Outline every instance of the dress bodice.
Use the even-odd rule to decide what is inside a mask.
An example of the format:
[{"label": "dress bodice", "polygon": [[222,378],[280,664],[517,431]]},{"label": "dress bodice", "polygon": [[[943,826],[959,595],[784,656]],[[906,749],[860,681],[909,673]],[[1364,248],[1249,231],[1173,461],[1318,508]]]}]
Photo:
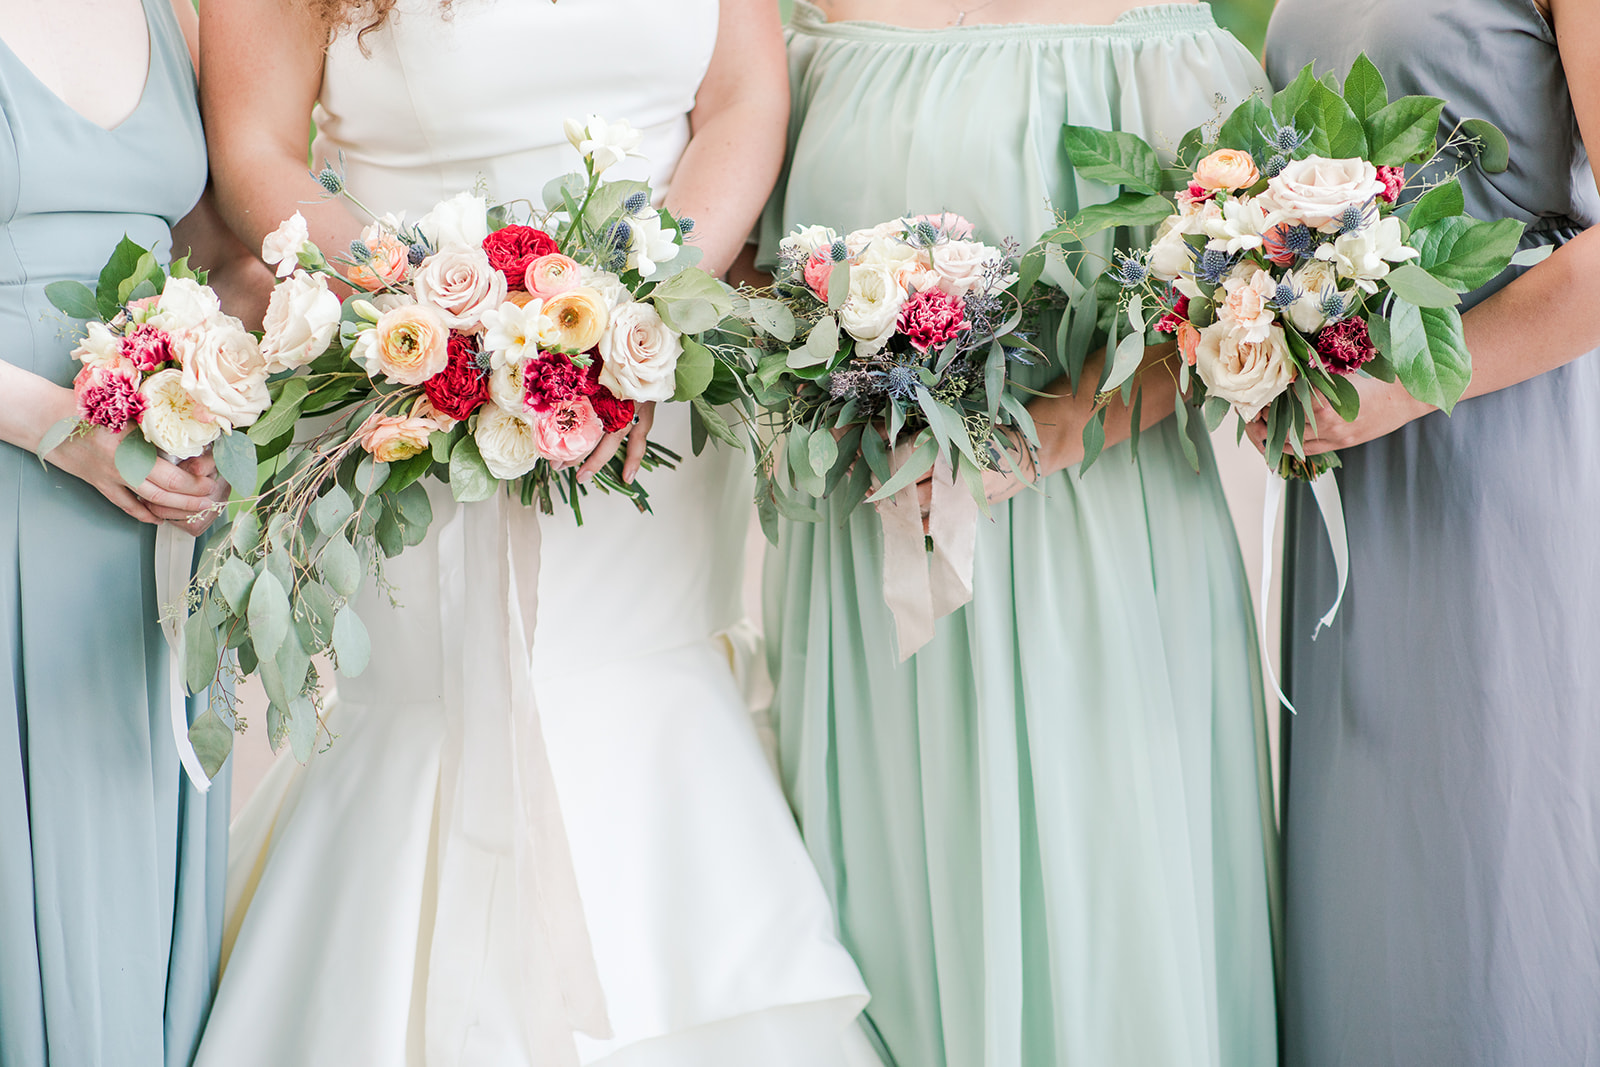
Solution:
[{"label": "dress bodice", "polygon": [[456,0],[443,10],[437,0],[401,0],[386,24],[359,38],[354,28],[339,35],[328,51],[316,120],[319,134],[313,153],[317,165],[343,157],[351,188],[375,210],[420,213],[439,200],[484,182],[491,198],[539,200],[546,181],[579,168],[579,158],[565,139],[563,120],[593,113],[628,122],[644,133],[640,160],[630,159],[615,171],[618,176],[650,179],[662,192],[689,137],[688,115],[712,54],[718,17],[718,0],[559,0]]}]

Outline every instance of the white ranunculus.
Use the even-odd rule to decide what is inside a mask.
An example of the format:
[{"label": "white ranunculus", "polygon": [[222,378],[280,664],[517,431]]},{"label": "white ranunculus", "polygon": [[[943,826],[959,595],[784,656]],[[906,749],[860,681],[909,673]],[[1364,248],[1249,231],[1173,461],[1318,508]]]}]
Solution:
[{"label": "white ranunculus", "polygon": [[883,349],[894,332],[898,316],[906,297],[887,269],[881,266],[862,265],[851,267],[849,295],[839,312],[839,323],[857,342],[857,351],[864,356],[871,356]]},{"label": "white ranunculus", "polygon": [[632,294],[617,275],[607,271],[602,271],[586,266],[580,266],[579,275],[579,285],[591,288],[599,292],[606,303],[608,311],[633,300]]},{"label": "white ranunculus", "polygon": [[526,363],[512,363],[508,362],[490,371],[489,379],[489,389],[492,402],[506,412],[518,415],[526,414],[524,371]]},{"label": "white ranunculus", "polygon": [[573,118],[565,119],[564,129],[569,142],[586,158],[592,158],[594,170],[598,174],[621,162],[629,156],[639,156],[637,149],[644,135],[625,121],[612,123],[597,115],[591,114],[581,121]]},{"label": "white ranunculus", "polygon": [[477,249],[488,235],[487,202],[485,198],[466,191],[438,204],[417,222],[416,227],[428,240],[436,252],[454,249]]},{"label": "white ranunculus", "polygon": [[1337,220],[1347,208],[1367,206],[1385,188],[1372,163],[1356,158],[1335,160],[1311,155],[1305,159],[1291,162],[1277,175],[1269,180],[1267,189],[1261,196],[1276,221],[1300,223],[1323,232],[1335,232],[1339,227]]},{"label": "white ranunculus", "polygon": [[1259,249],[1263,244],[1263,234],[1269,227],[1267,213],[1259,198],[1231,198],[1224,202],[1217,214],[1207,216],[1203,223],[1204,233],[1209,237],[1208,248],[1220,249],[1232,254]]},{"label": "white ranunculus", "polygon": [[225,429],[236,429],[251,425],[271,404],[266,382],[268,374],[266,361],[255,338],[236,320],[230,319],[213,325],[199,334],[197,341],[184,364],[181,373],[183,386]]},{"label": "white ranunculus", "polygon": [[287,277],[299,267],[298,255],[309,241],[308,225],[301,213],[297,211],[264,239],[261,256],[265,263],[274,268],[278,277]]},{"label": "white ranunculus", "polygon": [[513,302],[507,301],[483,312],[481,319],[484,328],[483,347],[491,354],[491,367],[496,370],[507,364],[520,364],[536,355],[541,344],[550,343],[555,336],[556,324],[544,311],[544,302],[537,297],[520,306]]},{"label": "white ranunculus", "polygon": [[1241,418],[1248,422],[1256,418],[1262,410],[1291,385],[1295,374],[1282,327],[1274,325],[1263,342],[1244,341],[1241,333],[1219,321],[1201,330],[1196,353],[1196,370],[1210,393],[1228,401]]},{"label": "white ranunculus", "polygon": [[628,220],[630,231],[627,260],[627,266],[638,271],[641,277],[648,278],[655,273],[658,265],[673,260],[682,249],[677,242],[678,233],[676,229],[663,226],[660,216],[653,210],[642,215],[630,216]]},{"label": "white ranunculus", "polygon": [[484,406],[479,412],[474,437],[486,466],[494,477],[504,480],[517,478],[531,471],[541,457],[537,442],[537,426],[533,420],[495,406]]},{"label": "white ranunculus", "polygon": [[1321,244],[1316,253],[1316,259],[1332,263],[1341,278],[1354,281],[1358,287],[1369,293],[1376,293],[1376,282],[1387,276],[1391,264],[1419,257],[1418,250],[1405,245],[1400,220],[1390,215],[1373,225],[1338,238],[1334,242]]},{"label": "white ranunculus", "polygon": [[424,259],[414,278],[416,296],[420,302],[430,304],[440,311],[451,330],[470,332],[477,330],[486,311],[499,307],[508,294],[506,277],[491,266],[487,254],[480,248],[453,248],[438,252]]},{"label": "white ranunculus", "polygon": [[269,374],[295,369],[306,365],[325,352],[338,330],[342,315],[340,299],[331,292],[324,277],[297,270],[273,290],[265,316],[261,351]]},{"label": "white ranunculus", "polygon": [[807,258],[820,249],[831,246],[837,239],[836,231],[821,225],[800,226],[780,241],[779,252],[791,252],[801,259]]},{"label": "white ranunculus", "polygon": [[107,366],[119,363],[122,359],[122,337],[115,333],[103,322],[92,320],[87,323],[87,334],[70,355],[87,366]]},{"label": "white ranunculus", "polygon": [[184,386],[183,373],[176,368],[168,368],[151,375],[139,388],[147,404],[140,421],[140,427],[148,440],[159,449],[178,460],[187,459],[199,455],[219,437],[224,427],[221,421],[212,417]]},{"label": "white ranunculus", "polygon": [[172,277],[168,279],[153,311],[147,315],[146,322],[175,335],[181,331],[200,330],[221,316],[220,302],[214,291],[192,279]]},{"label": "white ranunculus", "polygon": [[1171,282],[1194,269],[1194,251],[1185,239],[1184,220],[1180,215],[1172,215],[1162,222],[1152,246],[1149,261],[1151,271],[1159,280]]},{"label": "white ranunculus", "polygon": [[1289,279],[1299,294],[1293,304],[1287,309],[1286,316],[1299,332],[1308,337],[1320,330],[1327,324],[1327,317],[1323,310],[1324,294],[1337,290],[1338,282],[1336,270],[1331,263],[1320,260],[1312,260],[1290,275]]},{"label": "white ranunculus", "polygon": [[675,369],[682,350],[681,336],[663,322],[653,305],[639,302],[622,305],[613,313],[602,334],[598,346],[603,362],[598,381],[617,396],[641,402],[670,400],[675,391]]}]

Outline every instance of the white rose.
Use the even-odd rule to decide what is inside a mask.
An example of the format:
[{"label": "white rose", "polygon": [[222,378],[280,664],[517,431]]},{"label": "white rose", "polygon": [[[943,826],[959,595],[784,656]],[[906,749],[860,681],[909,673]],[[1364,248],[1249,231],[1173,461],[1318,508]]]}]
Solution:
[{"label": "white rose", "polygon": [[537,297],[520,306],[513,302],[507,301],[482,313],[481,321],[484,328],[483,347],[491,354],[491,369],[498,369],[507,364],[520,364],[536,355],[542,343],[548,343],[554,338],[556,323],[544,311],[544,302]]},{"label": "white rose", "polygon": [[839,323],[857,342],[857,350],[864,356],[871,356],[883,349],[894,332],[899,313],[906,298],[904,293],[885,267],[863,265],[851,267],[849,295],[839,312]]},{"label": "white rose", "polygon": [[936,245],[931,249],[932,269],[940,278],[939,289],[948,295],[960,298],[975,290],[994,291],[1008,287],[1016,278],[1015,274],[1001,274],[998,267],[1002,257],[999,251],[981,242],[961,240]]},{"label": "white rose", "polygon": [[630,269],[636,269],[642,277],[647,278],[654,274],[659,264],[670,261],[678,255],[681,246],[677,243],[678,231],[674,228],[665,228],[658,213],[651,211],[643,215],[631,216],[628,220],[630,231],[627,265]]},{"label": "white rose", "polygon": [[437,307],[450,329],[470,333],[478,329],[485,312],[498,307],[506,299],[507,283],[503,274],[493,268],[481,248],[466,249],[454,248],[436,253],[424,259],[414,279],[416,295],[419,301]]},{"label": "white rose", "polygon": [[1240,340],[1247,342],[1263,342],[1276,321],[1276,312],[1269,306],[1276,293],[1277,285],[1271,274],[1253,264],[1248,264],[1255,269],[1224,281],[1223,292],[1217,305],[1218,322],[1241,335]]},{"label": "white rose", "polygon": [[438,204],[417,222],[416,227],[429,241],[436,252],[451,249],[477,249],[488,235],[487,204],[485,198],[464,192]]},{"label": "white rose", "polygon": [[850,232],[844,238],[848,254],[853,258],[859,255],[873,242],[887,240],[902,241],[906,228],[904,220],[891,220],[867,229],[863,229]]},{"label": "white rose", "polygon": [[268,374],[266,362],[254,337],[236,320],[226,320],[200,332],[195,345],[184,364],[181,373],[183,386],[224,428],[233,429],[251,425],[271,404],[266,382]]},{"label": "white rose", "polygon": [[145,321],[174,335],[182,331],[200,329],[221,316],[220,302],[214,291],[188,278],[169,278],[166,283],[153,311],[148,314]]},{"label": "white rose", "polygon": [[570,117],[564,121],[564,130],[569,141],[585,158],[591,158],[595,173],[598,174],[629,157],[640,155],[636,150],[643,139],[643,134],[625,121],[611,123],[597,115],[591,114],[581,121]]},{"label": "white rose", "polygon": [[297,271],[273,289],[265,317],[261,353],[266,362],[266,372],[271,374],[304,366],[325,352],[338,330],[342,315],[340,299],[330,291],[324,277]]},{"label": "white rose", "polygon": [[599,349],[603,362],[599,382],[619,397],[642,402],[670,400],[675,390],[675,368],[682,351],[681,336],[663,322],[652,304],[634,302],[619,307],[612,315],[599,341]]},{"label": "white rose", "polygon": [[591,288],[600,293],[606,303],[608,311],[633,300],[632,294],[617,275],[607,271],[602,271],[586,266],[580,266],[579,277],[579,285]]},{"label": "white rose", "polygon": [[299,265],[298,258],[301,251],[309,242],[309,233],[307,223],[301,213],[297,211],[264,239],[261,256],[267,265],[274,267],[278,277],[286,277],[296,270]]},{"label": "white rose", "polygon": [[831,246],[837,239],[837,233],[830,228],[820,225],[800,226],[781,240],[779,246],[780,252],[791,252],[801,259],[809,258],[812,254],[822,248]]},{"label": "white rose", "polygon": [[1289,387],[1295,376],[1282,326],[1272,326],[1265,341],[1259,342],[1244,341],[1240,333],[1219,322],[1202,329],[1196,352],[1196,370],[1210,393],[1229,401],[1241,418],[1248,422],[1256,418],[1267,405]]},{"label": "white rose", "polygon": [[1291,275],[1289,279],[1299,295],[1286,312],[1287,317],[1300,333],[1310,336],[1324,327],[1328,320],[1323,308],[1325,294],[1336,292],[1338,283],[1337,272],[1331,263],[1320,260],[1312,260]]},{"label": "white rose", "polygon": [[185,388],[180,370],[169,368],[150,375],[139,388],[147,404],[139,424],[147,439],[161,451],[179,460],[191,458],[200,454],[222,433],[223,425],[206,411]]},{"label": "white rose", "polygon": [[1355,158],[1335,160],[1311,155],[1305,159],[1289,163],[1278,175],[1269,180],[1267,190],[1261,195],[1278,221],[1298,222],[1325,233],[1339,230],[1337,219],[1347,208],[1367,206],[1385,188],[1371,162]]},{"label": "white rose", "polygon": [[486,406],[479,411],[474,437],[486,465],[493,476],[503,480],[517,478],[531,471],[540,459],[535,422],[496,406]]},{"label": "white rose", "polygon": [[1405,245],[1399,219],[1390,216],[1373,225],[1338,238],[1334,242],[1321,244],[1316,253],[1316,258],[1333,264],[1339,276],[1354,281],[1358,287],[1369,293],[1377,292],[1376,281],[1383,279],[1390,271],[1390,264],[1419,257],[1418,250]]},{"label": "white rose", "polygon": [[1202,231],[1209,237],[1208,248],[1221,249],[1231,254],[1258,249],[1263,245],[1263,234],[1269,227],[1267,213],[1259,198],[1231,198],[1225,202],[1216,214],[1203,213]]},{"label": "white rose", "polygon": [[491,370],[489,377],[489,391],[492,402],[506,412],[518,415],[526,414],[524,371],[525,363],[507,363]]},{"label": "white rose", "polygon": [[122,359],[122,338],[114,332],[103,322],[92,320],[87,323],[87,334],[70,355],[87,366],[107,366],[120,363]]},{"label": "white rose", "polygon": [[1148,266],[1158,279],[1171,282],[1193,270],[1195,258],[1194,251],[1185,239],[1184,220],[1180,215],[1172,215],[1162,222],[1151,250]]}]

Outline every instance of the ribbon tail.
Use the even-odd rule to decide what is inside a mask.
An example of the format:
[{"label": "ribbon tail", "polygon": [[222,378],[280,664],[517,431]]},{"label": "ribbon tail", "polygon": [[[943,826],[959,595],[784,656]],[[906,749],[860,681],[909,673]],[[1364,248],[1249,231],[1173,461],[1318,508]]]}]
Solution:
[{"label": "ribbon tail", "polygon": [[945,617],[971,601],[973,596],[973,574],[979,505],[965,484],[959,484],[949,463],[941,455],[934,465],[928,534],[932,541],[931,596],[934,620]]},{"label": "ribbon tail", "polygon": [[[1280,507],[1282,503],[1286,482],[1279,474],[1269,471],[1265,491],[1262,531],[1262,570],[1259,597],[1259,617],[1264,623],[1267,618],[1274,567],[1274,545]],[[1293,714],[1297,714],[1296,709],[1283,690],[1276,676],[1269,649],[1263,643],[1261,649],[1262,661],[1266,677],[1279,702]]]},{"label": "ribbon tail", "polygon": [[[923,523],[916,484],[912,483],[893,496],[875,504],[883,531],[883,595],[895,621],[900,662],[905,662],[933,636],[935,621]],[[910,453],[909,447],[902,445],[891,456],[891,473],[902,465]]]},{"label": "ribbon tail", "polygon": [[188,707],[185,664],[185,623],[187,619],[187,595],[196,540],[192,535],[168,522],[157,526],[154,555],[157,600],[161,628],[168,647],[169,659],[169,717],[174,744],[182,766],[194,787],[203,794],[209,790],[212,781],[205,772],[189,737]]},{"label": "ribbon tail", "polygon": [[1314,641],[1323,628],[1331,626],[1346,592],[1349,568],[1349,547],[1341,496],[1337,480],[1331,470],[1318,475],[1310,484],[1328,535],[1336,571],[1337,591],[1334,603],[1320,620],[1313,634]]}]

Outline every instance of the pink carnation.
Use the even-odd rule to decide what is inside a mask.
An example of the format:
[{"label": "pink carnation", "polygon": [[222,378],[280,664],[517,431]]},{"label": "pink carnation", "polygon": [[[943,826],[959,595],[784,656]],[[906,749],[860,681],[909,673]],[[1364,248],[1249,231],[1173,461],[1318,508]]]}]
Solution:
[{"label": "pink carnation", "polygon": [[165,331],[147,324],[135,325],[123,339],[121,349],[123,357],[130,360],[140,372],[154,372],[160,365],[176,358],[171,348],[171,338]]},{"label": "pink carnation", "polygon": [[129,364],[115,366],[97,365],[85,367],[74,382],[79,414],[85,421],[118,433],[142,417],[147,401],[139,390],[140,374]]},{"label": "pink carnation", "polygon": [[961,300],[935,289],[929,289],[914,294],[902,305],[897,322],[897,330],[908,338],[914,348],[923,352],[942,345],[970,326],[965,320],[964,306]]},{"label": "pink carnation", "polygon": [[1377,178],[1384,184],[1384,190],[1378,194],[1379,198],[1391,204],[1397,203],[1401,191],[1405,183],[1405,169],[1400,166],[1379,166],[1377,170]]},{"label": "pink carnation", "polygon": [[603,425],[593,406],[587,398],[578,396],[556,405],[536,423],[536,442],[541,454],[560,465],[569,465],[585,458],[597,445],[605,433]]},{"label": "pink carnation", "polygon": [[828,301],[829,283],[835,264],[830,256],[819,250],[808,258],[803,269],[804,279],[807,285],[819,299],[825,302]]},{"label": "pink carnation", "polygon": [[1157,323],[1155,328],[1158,332],[1173,334],[1177,333],[1180,325],[1188,320],[1189,300],[1188,296],[1180,294],[1172,309],[1164,315]]},{"label": "pink carnation", "polygon": [[530,411],[542,414],[549,412],[557,406],[585,395],[590,391],[586,372],[564,354],[544,352],[524,365],[523,374],[525,407]]},{"label": "pink carnation", "polygon": [[1370,338],[1366,322],[1358,317],[1352,317],[1327,327],[1319,332],[1315,339],[1315,347],[1325,368],[1331,372],[1342,375],[1349,375],[1371,360],[1376,354],[1376,350]]}]

